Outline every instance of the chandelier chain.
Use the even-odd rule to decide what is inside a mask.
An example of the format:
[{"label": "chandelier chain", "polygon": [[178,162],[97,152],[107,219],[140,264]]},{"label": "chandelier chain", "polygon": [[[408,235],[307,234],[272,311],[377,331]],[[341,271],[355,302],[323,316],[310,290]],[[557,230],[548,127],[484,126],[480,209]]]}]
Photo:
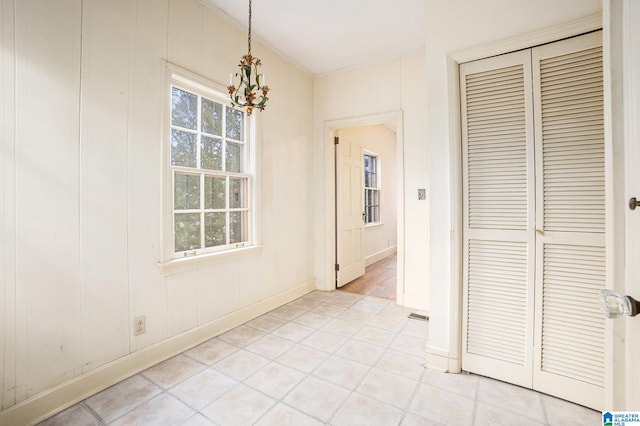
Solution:
[{"label": "chandelier chain", "polygon": [[252,56],[251,51],[252,27],[252,0],[248,0],[249,11],[248,16],[248,49],[247,54],[243,55],[239,64],[239,71],[235,73],[235,77],[240,79],[237,85],[234,82],[234,74],[230,74],[229,84],[227,87],[232,107],[245,108],[247,115],[251,115],[255,109],[263,111],[269,98],[267,96],[270,90],[266,84],[266,80],[264,74],[259,73],[258,69],[262,64],[260,59]]},{"label": "chandelier chain", "polygon": [[251,54],[251,34],[252,14],[252,0],[249,0],[249,12],[248,17],[249,15],[248,24],[248,54]]}]

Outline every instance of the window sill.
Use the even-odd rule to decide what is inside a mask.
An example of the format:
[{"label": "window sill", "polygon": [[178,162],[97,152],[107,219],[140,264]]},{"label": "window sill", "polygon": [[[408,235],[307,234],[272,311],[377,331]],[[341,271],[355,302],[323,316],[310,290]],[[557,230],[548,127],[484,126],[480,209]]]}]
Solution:
[{"label": "window sill", "polygon": [[157,264],[163,276],[171,275],[189,271],[201,268],[205,266],[210,266],[218,262],[240,257],[255,255],[259,254],[262,250],[264,246],[251,246],[219,252],[204,254],[196,256],[173,259],[163,262],[158,262]]},{"label": "window sill", "polygon": [[365,225],[365,229],[379,227],[384,225],[384,223],[382,222],[377,222],[379,223],[375,223],[367,224]]}]

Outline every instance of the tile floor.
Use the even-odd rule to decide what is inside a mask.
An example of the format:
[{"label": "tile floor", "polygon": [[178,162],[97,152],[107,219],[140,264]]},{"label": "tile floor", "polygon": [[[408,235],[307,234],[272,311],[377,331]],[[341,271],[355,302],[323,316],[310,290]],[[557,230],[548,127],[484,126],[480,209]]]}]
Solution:
[{"label": "tile floor", "polygon": [[390,300],[339,291],[327,292],[315,291],[134,376],[44,421],[39,425],[254,425],[367,425],[601,425],[600,413],[564,401],[515,386],[471,374],[443,374],[422,367],[425,345],[428,335],[428,323],[406,317],[411,311],[396,305]]}]

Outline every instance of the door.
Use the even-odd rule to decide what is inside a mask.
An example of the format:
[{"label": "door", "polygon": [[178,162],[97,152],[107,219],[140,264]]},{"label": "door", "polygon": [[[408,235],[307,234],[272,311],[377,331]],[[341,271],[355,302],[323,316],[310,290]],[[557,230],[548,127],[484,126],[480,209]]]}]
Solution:
[{"label": "door", "polygon": [[[623,62],[625,66],[623,81],[624,87],[625,113],[624,152],[625,174],[624,202],[633,197],[640,199],[640,110],[640,28],[637,24],[640,20],[640,3],[636,1],[625,1],[624,33],[628,42],[624,44]],[[640,369],[637,364],[640,357],[640,316],[616,320],[625,322],[620,326],[625,332],[624,343],[626,360],[623,364],[626,386],[616,386],[618,392],[625,395],[616,401],[618,406],[633,410],[640,408]],[[640,300],[640,213],[640,208],[631,211],[626,205],[617,207],[625,209],[625,283],[624,290],[619,290],[635,299]]]},{"label": "door", "polygon": [[604,150],[601,34],[588,35],[460,66],[463,121],[464,234],[463,309],[463,369],[548,393],[596,408],[602,408],[604,379],[604,321],[598,307],[598,291],[605,283],[604,228]]},{"label": "door", "polygon": [[364,155],[363,147],[359,144],[346,138],[336,138],[336,169],[337,173],[336,184],[337,233],[336,237],[337,245],[337,287],[341,287],[346,284],[363,275],[365,271],[364,248],[364,169],[363,165]]},{"label": "door", "polygon": [[466,64],[461,67],[463,116],[463,131],[464,233],[464,269],[463,273],[465,318],[463,322],[463,334],[465,341],[463,369],[523,386],[531,386],[531,377],[533,353],[534,264],[535,236],[532,210],[534,195],[533,105],[530,80],[525,77],[531,74],[530,52],[525,51]]},{"label": "door", "polygon": [[539,47],[532,51],[537,172],[536,233],[536,290],[534,388],[599,409],[604,409],[604,320],[599,303],[599,292],[605,285],[605,209],[603,75],[601,32]]}]

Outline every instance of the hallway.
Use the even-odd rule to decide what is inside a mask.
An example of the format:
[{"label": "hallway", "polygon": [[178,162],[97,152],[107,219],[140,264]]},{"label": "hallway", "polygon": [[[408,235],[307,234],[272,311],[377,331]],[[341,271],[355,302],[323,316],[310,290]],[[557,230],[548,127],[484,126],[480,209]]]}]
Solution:
[{"label": "hallway", "polygon": [[397,253],[392,254],[366,267],[364,275],[343,286],[341,290],[353,293],[384,298],[395,301],[396,299],[397,277]]},{"label": "hallway", "polygon": [[381,425],[592,425],[600,424],[600,413],[539,393],[479,376],[466,374],[445,374],[423,368],[424,350],[428,335],[428,322],[407,318],[411,311],[383,298],[359,295],[343,291],[326,292],[314,291],[117,384],[39,424],[43,426],[64,425],[253,425]]}]

